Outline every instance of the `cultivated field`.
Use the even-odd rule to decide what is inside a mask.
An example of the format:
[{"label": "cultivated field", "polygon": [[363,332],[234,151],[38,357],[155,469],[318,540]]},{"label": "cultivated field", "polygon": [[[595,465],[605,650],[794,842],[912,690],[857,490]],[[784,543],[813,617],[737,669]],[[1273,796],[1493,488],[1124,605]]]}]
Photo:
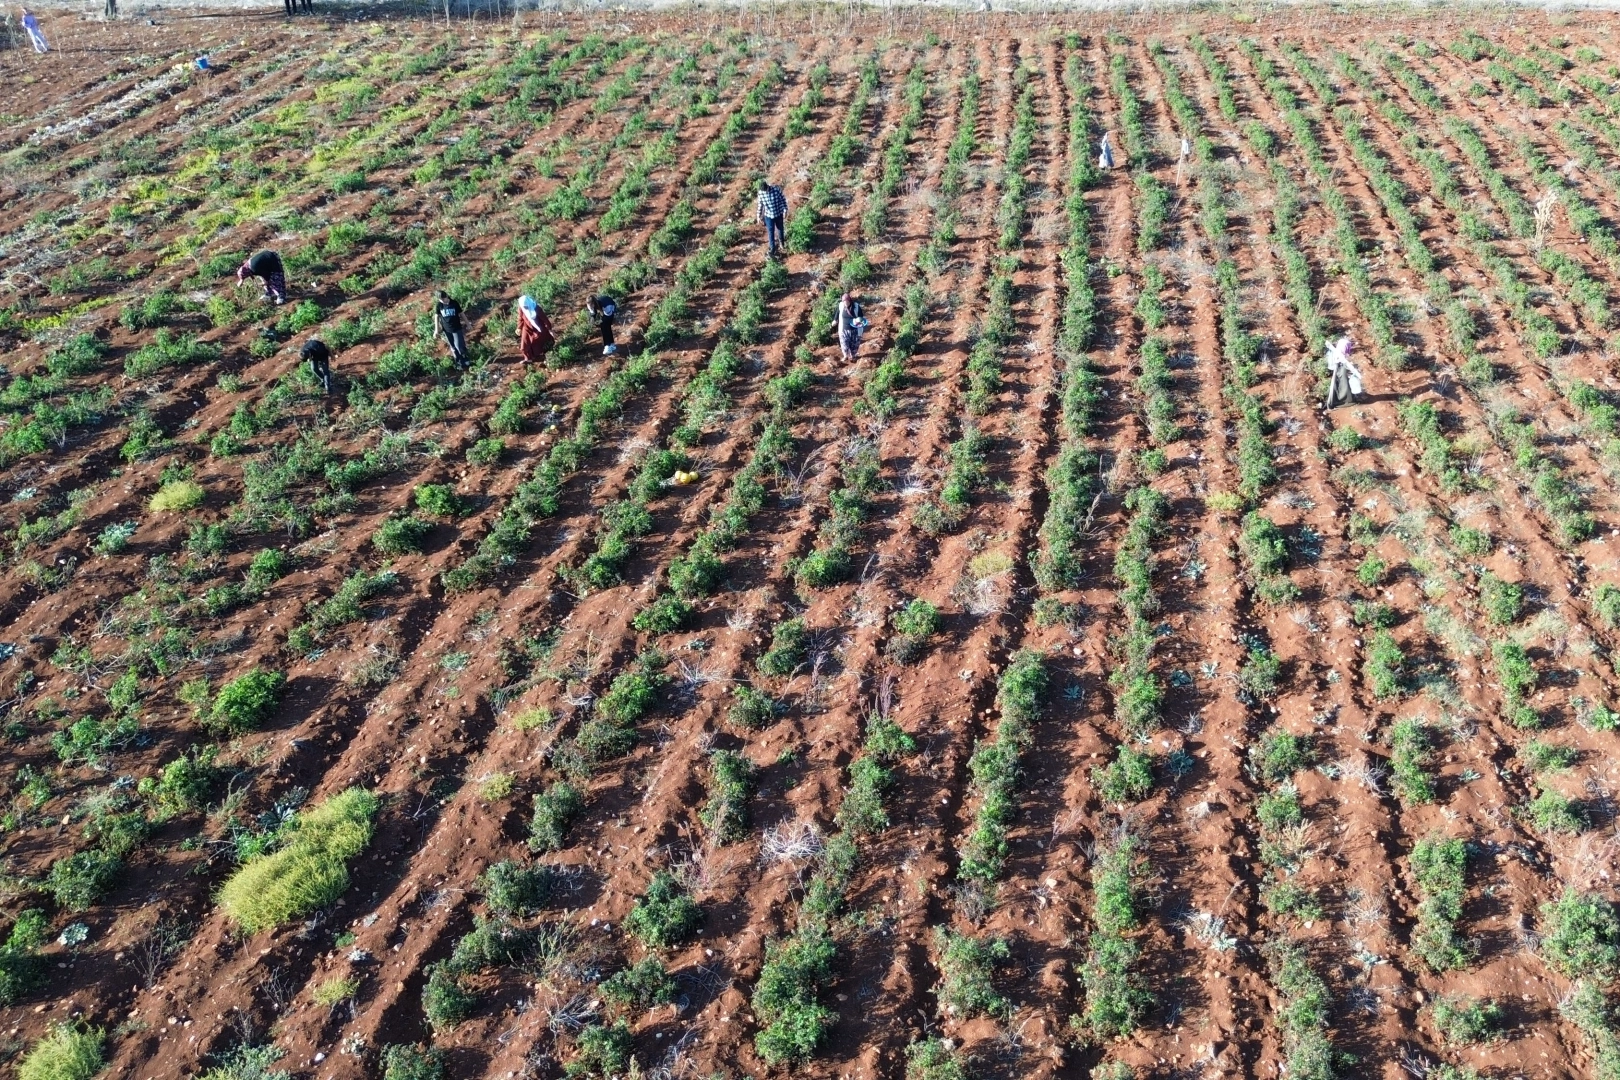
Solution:
[{"label": "cultivated field", "polygon": [[[1614,746],[1620,724],[1620,386],[1620,47],[1607,16],[1481,20],[935,17],[850,23],[827,13],[759,23],[696,15],[457,24],[253,20],[45,24],[71,52],[1,54],[0,202],[0,469],[2,1042],[25,1080],[119,1077],[766,1077],[1620,1077]],[[562,342],[548,370],[518,360],[512,302],[524,292],[552,311]],[[469,308],[474,368],[462,375],[433,338],[429,296],[443,286]],[[1352,334],[1368,393],[1324,416],[1323,343]],[[752,218],[760,169],[786,190],[790,254],[770,264]],[[287,259],[291,300],[277,309],[233,271],[264,245]],[[874,324],[853,367],[840,359],[833,312],[841,288],[861,295]],[[580,305],[602,290],[622,298],[624,354],[603,357]],[[312,334],[334,349],[335,387],[325,396],[297,355]],[[1108,130],[1118,167],[1099,172],[1095,144]]]}]

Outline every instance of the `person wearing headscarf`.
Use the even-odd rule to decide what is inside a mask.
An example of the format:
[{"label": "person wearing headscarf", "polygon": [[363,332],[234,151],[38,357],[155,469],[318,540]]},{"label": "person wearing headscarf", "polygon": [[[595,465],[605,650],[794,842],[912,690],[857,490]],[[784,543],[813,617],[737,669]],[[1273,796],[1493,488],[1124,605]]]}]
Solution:
[{"label": "person wearing headscarf", "polygon": [[557,344],[551,322],[532,296],[524,295],[519,298],[517,316],[520,353],[525,363],[544,364],[547,354]]},{"label": "person wearing headscarf", "polygon": [[1342,336],[1328,345],[1325,361],[1328,369],[1330,380],[1325,408],[1329,410],[1352,403],[1354,396],[1363,392],[1363,375],[1349,358],[1355,344],[1349,336]]}]

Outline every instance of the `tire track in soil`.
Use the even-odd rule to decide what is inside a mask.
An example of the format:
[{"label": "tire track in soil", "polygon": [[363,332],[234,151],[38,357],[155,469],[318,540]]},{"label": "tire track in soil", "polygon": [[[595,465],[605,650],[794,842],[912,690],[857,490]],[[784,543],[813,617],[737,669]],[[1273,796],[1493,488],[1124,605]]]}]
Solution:
[{"label": "tire track in soil", "polygon": [[[1377,868],[1381,863],[1394,872],[1398,853],[1385,838],[1385,830],[1378,819],[1390,815],[1379,808],[1367,808],[1364,800],[1356,799],[1341,804],[1341,811],[1347,806],[1361,811],[1354,820],[1344,824],[1341,831],[1349,835],[1347,845],[1353,845],[1357,836],[1366,836],[1364,844],[1345,847],[1340,857],[1344,867]],[[1522,872],[1510,867],[1505,884],[1515,892],[1536,892],[1537,868],[1545,863],[1545,857],[1538,853],[1539,841],[1525,833],[1512,821],[1486,809],[1478,819],[1486,822],[1491,838],[1484,841],[1500,861],[1500,852],[1513,852],[1525,864]],[[1396,481],[1393,488],[1384,488],[1397,515],[1404,515],[1410,502],[1416,502],[1423,506],[1426,518],[1436,516],[1431,498],[1423,493],[1419,483],[1411,478],[1417,474],[1416,464],[1403,448],[1383,453],[1388,466],[1384,473],[1385,482]],[[1344,752],[1346,736],[1375,760],[1388,753],[1387,749],[1374,743],[1374,714],[1389,709],[1340,699],[1340,729],[1359,716],[1370,720],[1360,733],[1348,732],[1340,735],[1336,742],[1340,751]],[[1488,752],[1489,767],[1482,770],[1487,788],[1473,804],[1481,808],[1498,807],[1523,802],[1525,797],[1521,786],[1514,792],[1489,790],[1492,781],[1500,779],[1509,788],[1508,775],[1502,772],[1507,756],[1502,750],[1504,743],[1493,738]],[[1388,591],[1398,610],[1409,611],[1422,610],[1433,601],[1426,600],[1417,582],[1402,578]],[[1379,401],[1371,400],[1356,416],[1367,417],[1366,425],[1377,430],[1400,432],[1399,424]],[[1286,130],[1277,120],[1261,91],[1251,97],[1256,115],[1274,131]],[[1369,896],[1389,895],[1397,898],[1400,892],[1393,887],[1393,882],[1378,882],[1364,892]],[[1422,716],[1427,712],[1412,701],[1392,706],[1400,713]],[[1368,936],[1367,943],[1378,952],[1397,941]],[[1526,983],[1523,965],[1516,965],[1514,969],[1520,988],[1535,990],[1534,986]],[[1475,930],[1480,924],[1475,910],[1465,914],[1464,925]],[[1235,64],[1235,55],[1229,54],[1223,58],[1236,70],[1247,70],[1247,63]],[[1492,703],[1484,705],[1487,717],[1495,717],[1497,710]],[[1303,774],[1301,780],[1302,795],[1315,794],[1306,788]],[[1412,639],[1402,636],[1402,644],[1409,648],[1413,645]],[[1353,307],[1346,297],[1341,310],[1350,311]],[[1459,667],[1460,674],[1467,676],[1471,671],[1466,667]],[[1319,228],[1324,235],[1329,226],[1325,220]],[[1377,550],[1391,553],[1387,542]],[[1429,653],[1428,646],[1419,645],[1420,653]],[[1461,774],[1463,769],[1448,772],[1448,777]],[[1302,224],[1301,231],[1309,234],[1309,227]],[[1453,797],[1453,807],[1458,806],[1458,797]],[[1493,730],[1501,730],[1492,719]]]},{"label": "tire track in soil", "polygon": [[[455,710],[461,717],[449,716],[456,731],[438,737],[436,744],[425,747],[411,746],[404,758],[396,756],[388,769],[379,771],[384,760],[367,746],[378,738],[386,742],[396,738],[395,734],[378,732],[376,720],[361,720],[362,725],[345,744],[327,751],[330,760],[301,763],[293,770],[299,775],[307,774],[318,777],[331,773],[361,777],[374,772],[385,778],[373,781],[380,790],[411,789],[413,777],[400,784],[399,772],[427,768],[425,758],[441,758],[448,752],[453,760],[468,744],[488,735],[488,731],[473,731],[473,714],[479,707],[475,704],[469,709],[465,705]],[[434,637],[442,637],[453,643],[460,640],[473,613],[471,603],[467,603],[459,616],[446,612],[439,620],[431,619],[428,612],[388,612],[406,629],[413,623],[423,626],[440,623],[447,617],[453,620],[449,627],[434,625],[434,630],[413,631],[414,649],[401,649],[407,655],[419,649]],[[409,673],[372,701],[366,713],[381,716],[421,698],[427,692],[423,684],[435,678],[430,667],[427,674],[412,681]],[[412,826],[390,820],[386,814],[379,824],[379,834],[365,858],[372,860],[370,868],[377,871],[394,860],[383,858],[384,848],[396,853],[405,836],[417,830]],[[374,955],[388,955],[387,940],[382,929],[373,934],[362,934],[362,948],[369,941],[381,941],[384,947],[371,949]],[[413,898],[409,894],[421,889],[420,883],[402,881],[391,894],[407,893],[403,906]],[[534,612],[532,601],[528,608],[516,607],[507,613],[517,616],[513,621],[520,623]],[[465,681],[480,681],[491,686],[497,681],[479,677],[479,664],[470,669]],[[739,170],[740,180],[734,178],[731,184],[734,194],[745,186],[745,170]],[[435,936],[423,943],[424,948],[418,951],[418,958],[438,940]],[[439,564],[430,561],[428,580],[436,577]],[[306,729],[319,723],[320,717],[311,717],[304,725]],[[467,808],[465,798],[454,810],[466,815]],[[374,628],[368,637],[387,637],[386,629],[380,633]],[[207,933],[217,934],[224,929],[217,922]],[[436,588],[430,585],[425,587],[428,598],[436,595]],[[494,836],[484,836],[485,847],[493,846]],[[428,838],[425,833],[417,839],[416,844],[425,843]],[[439,726],[437,717],[428,725],[429,729]],[[410,764],[411,757],[419,759],[416,767]],[[142,1013],[152,1011],[142,1003]],[[482,664],[486,671],[493,665]],[[419,973],[419,969],[412,966],[411,971]],[[469,730],[458,730],[462,724]],[[385,726],[394,725],[391,719]],[[382,876],[387,881],[386,870]],[[407,714],[406,723],[412,718]]]}]

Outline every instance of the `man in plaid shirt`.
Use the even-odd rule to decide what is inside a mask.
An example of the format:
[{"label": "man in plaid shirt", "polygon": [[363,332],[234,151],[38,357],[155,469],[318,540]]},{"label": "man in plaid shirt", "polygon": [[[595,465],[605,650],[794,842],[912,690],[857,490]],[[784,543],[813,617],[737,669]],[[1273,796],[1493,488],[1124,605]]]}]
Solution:
[{"label": "man in plaid shirt", "polygon": [[781,189],[770,184],[766,177],[760,176],[758,183],[758,194],[756,220],[766,225],[769,250],[769,256],[775,257],[784,242],[785,222],[787,211],[787,202]]}]

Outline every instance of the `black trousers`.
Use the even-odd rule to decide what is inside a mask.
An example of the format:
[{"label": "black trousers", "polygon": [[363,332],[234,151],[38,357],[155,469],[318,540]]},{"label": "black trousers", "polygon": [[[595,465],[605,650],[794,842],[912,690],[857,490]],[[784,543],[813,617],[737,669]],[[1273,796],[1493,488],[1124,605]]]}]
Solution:
[{"label": "black trousers", "polygon": [[614,346],[613,317],[601,317],[599,320],[599,327],[604,347]]},{"label": "black trousers", "polygon": [[451,351],[455,363],[458,368],[464,369],[469,366],[466,348],[466,341],[464,331],[460,330],[450,330],[445,332],[445,337]]},{"label": "black trousers", "polygon": [[310,357],[309,360],[313,374],[320,380],[323,387],[323,392],[330,393],[331,387],[330,383],[331,375],[329,358]]}]

